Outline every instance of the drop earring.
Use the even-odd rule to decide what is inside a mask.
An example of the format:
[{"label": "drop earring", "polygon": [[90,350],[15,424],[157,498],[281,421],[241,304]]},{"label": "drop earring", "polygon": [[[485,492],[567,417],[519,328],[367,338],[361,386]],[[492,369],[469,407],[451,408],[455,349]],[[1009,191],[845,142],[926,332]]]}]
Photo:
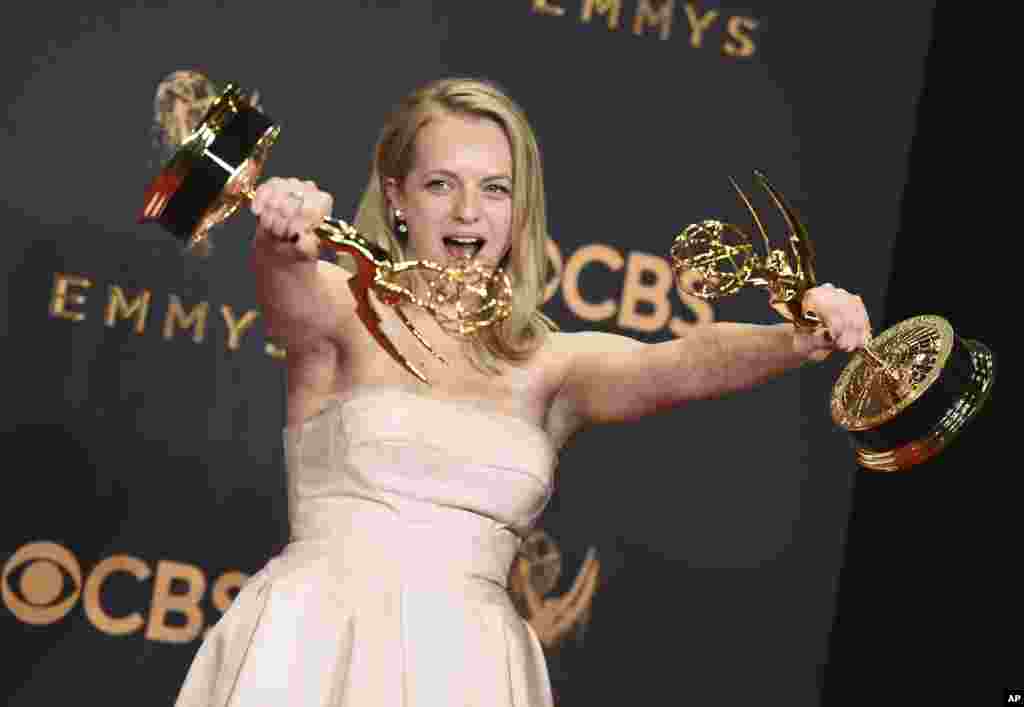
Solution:
[{"label": "drop earring", "polygon": [[399,237],[405,237],[408,233],[408,226],[404,219],[404,215],[400,209],[394,209],[395,229],[396,232]]}]

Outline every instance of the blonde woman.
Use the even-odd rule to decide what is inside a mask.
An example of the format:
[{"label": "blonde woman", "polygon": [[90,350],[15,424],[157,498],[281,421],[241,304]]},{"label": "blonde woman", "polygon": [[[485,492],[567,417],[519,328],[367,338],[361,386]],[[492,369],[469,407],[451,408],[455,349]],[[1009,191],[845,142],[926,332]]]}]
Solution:
[{"label": "blonde woman", "polygon": [[[424,311],[409,314],[448,364],[425,355],[415,362],[434,382],[422,386],[369,338],[355,311],[346,269],[319,259],[318,240],[310,230],[332,211],[333,198],[308,180],[272,178],[259,187],[251,208],[258,221],[251,259],[269,332],[287,348],[287,426],[285,430],[293,540],[248,583],[197,652],[177,705],[440,707],[543,707],[553,704],[541,643],[510,600],[505,583],[518,548],[550,498],[558,451],[583,426],[635,420],[680,405],[746,389],[839,349],[849,351],[868,341],[870,323],[860,298],[829,286],[812,289],[803,301],[825,324],[811,334],[785,324],[767,326],[717,323],[697,328],[685,338],[651,345],[607,333],[557,333],[538,311],[544,282],[545,196],[538,144],[522,110],[495,85],[477,80],[450,79],[428,84],[403,100],[383,128],[355,225],[401,259],[445,260],[465,256],[506,267],[514,282],[514,313],[499,328],[470,342],[448,337]],[[390,309],[381,308],[385,330],[406,354],[420,350]]]}]

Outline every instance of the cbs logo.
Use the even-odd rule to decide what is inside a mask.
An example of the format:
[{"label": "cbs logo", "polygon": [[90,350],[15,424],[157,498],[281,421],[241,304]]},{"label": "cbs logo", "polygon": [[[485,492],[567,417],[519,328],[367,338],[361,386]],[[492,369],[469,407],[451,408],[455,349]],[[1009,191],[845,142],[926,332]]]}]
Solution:
[{"label": "cbs logo", "polygon": [[[157,561],[155,570],[142,560],[130,555],[115,555],[102,559],[85,575],[77,558],[66,548],[56,543],[41,541],[23,545],[5,562],[0,575],[0,598],[17,619],[27,624],[46,625],[61,621],[81,601],[86,617],[94,627],[107,634],[121,636],[137,632],[145,628],[145,637],[150,640],[184,644],[198,637],[206,623],[200,602],[205,596],[208,583],[204,572],[194,565],[167,560]],[[141,583],[153,580],[148,607],[105,606],[102,590],[110,578],[119,574],[126,575]],[[249,576],[237,571],[228,571],[218,577],[210,590],[210,601],[220,613],[225,612]]]},{"label": "cbs logo", "polygon": [[[39,542],[24,546],[14,553],[4,565],[2,573],[2,599],[9,609],[23,622],[38,625],[50,624],[60,620],[70,612],[79,598],[82,588],[82,573],[78,561],[68,550],[57,544],[48,542]],[[59,595],[68,593],[70,584],[70,593],[65,599],[58,601]]]},{"label": "cbs logo", "polygon": [[[682,337],[692,325],[713,322],[716,314],[711,304],[685,292],[677,291],[675,277],[667,258],[638,251],[624,252],[607,243],[592,243],[581,246],[564,258],[561,249],[555,241],[549,238],[544,245],[548,263],[548,278],[544,285],[542,302],[547,303],[560,291],[564,303],[573,315],[582,321],[595,322],[614,320],[615,325],[622,330],[652,333],[667,329],[673,336]],[[621,284],[618,292],[584,292],[581,281],[584,272],[591,268],[602,269],[615,274]],[[677,300],[683,306],[685,316],[677,316],[674,304]],[[695,273],[688,273],[691,279],[698,277]]]}]

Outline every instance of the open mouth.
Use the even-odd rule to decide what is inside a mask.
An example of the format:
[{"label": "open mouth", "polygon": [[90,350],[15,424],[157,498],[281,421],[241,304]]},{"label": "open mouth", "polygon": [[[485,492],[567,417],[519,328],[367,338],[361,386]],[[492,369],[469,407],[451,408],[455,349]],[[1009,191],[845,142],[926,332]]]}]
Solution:
[{"label": "open mouth", "polygon": [[468,260],[474,258],[486,242],[483,238],[473,237],[448,236],[443,238],[444,247],[447,254],[450,258],[457,260]]}]

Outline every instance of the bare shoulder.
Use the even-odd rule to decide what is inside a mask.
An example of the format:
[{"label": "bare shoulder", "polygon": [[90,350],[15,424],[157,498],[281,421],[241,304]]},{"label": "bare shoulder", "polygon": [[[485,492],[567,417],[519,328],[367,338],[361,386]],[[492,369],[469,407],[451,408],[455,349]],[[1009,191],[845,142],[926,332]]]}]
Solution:
[{"label": "bare shoulder", "polygon": [[551,436],[558,442],[564,442],[584,426],[585,417],[578,403],[578,379],[587,377],[601,370],[601,362],[607,359],[621,358],[646,346],[643,342],[618,334],[593,331],[555,332],[549,335],[540,353],[540,364],[544,370],[546,385],[549,391],[549,404],[545,426]]},{"label": "bare shoulder", "polygon": [[615,333],[592,331],[554,332],[549,334],[540,352],[540,364],[545,370],[547,379],[559,388],[575,366],[588,359],[597,359],[609,355],[621,355],[636,351],[646,346],[643,342]]},{"label": "bare shoulder", "polygon": [[563,387],[566,380],[582,367],[586,367],[589,362],[598,362],[608,357],[620,357],[645,347],[644,343],[626,336],[613,333],[593,331],[570,332],[557,332],[550,334],[543,350],[543,364],[548,369],[549,379],[555,379],[557,387]]}]

